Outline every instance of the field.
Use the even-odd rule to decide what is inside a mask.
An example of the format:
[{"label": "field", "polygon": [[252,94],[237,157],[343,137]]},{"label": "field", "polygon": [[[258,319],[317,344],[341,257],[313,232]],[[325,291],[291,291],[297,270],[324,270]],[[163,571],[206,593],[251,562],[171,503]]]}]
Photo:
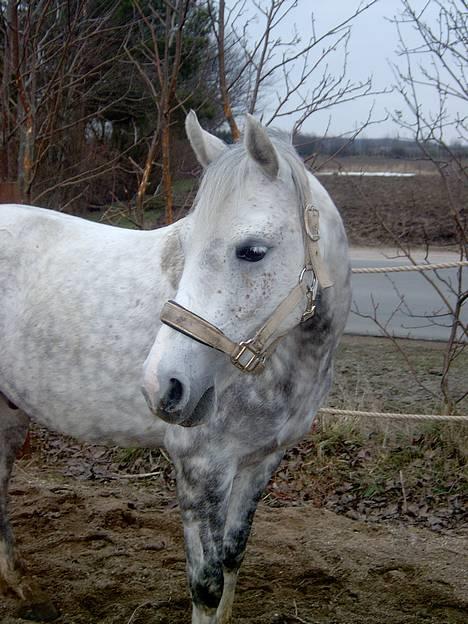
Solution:
[{"label": "field", "polygon": [[[289,453],[261,502],[240,579],[233,620],[245,624],[461,624],[467,621],[468,518],[467,513],[466,426],[443,425],[322,419],[306,441]],[[32,457],[18,461],[12,485],[12,518],[25,559],[62,611],[59,624],[183,624],[190,620],[181,526],[175,499],[172,467],[161,453],[85,446],[35,428]],[[437,407],[406,373],[388,342],[379,339],[346,337],[340,349],[331,404],[413,411],[431,411]],[[440,345],[408,343],[423,380],[435,388],[440,380],[434,371],[441,357]],[[14,601],[0,603],[1,624],[20,624]],[[453,384],[464,387],[467,358],[459,362]],[[158,473],[151,480],[134,476],[147,470]]]},{"label": "field", "polygon": [[[328,191],[341,212],[351,245],[368,245],[393,244],[397,237],[401,242],[413,245],[423,245],[427,243],[438,246],[452,245],[456,242],[454,222],[451,216],[446,183],[449,185],[453,205],[462,210],[461,218],[465,214],[468,200],[468,189],[464,180],[459,179],[454,171],[443,180],[432,164],[426,161],[381,158],[349,157],[335,159],[322,165],[318,170],[318,178]],[[397,174],[393,176],[361,176],[321,175],[322,172],[332,173],[347,172],[373,174],[380,172]],[[402,174],[415,174],[410,177],[398,177]]]}]

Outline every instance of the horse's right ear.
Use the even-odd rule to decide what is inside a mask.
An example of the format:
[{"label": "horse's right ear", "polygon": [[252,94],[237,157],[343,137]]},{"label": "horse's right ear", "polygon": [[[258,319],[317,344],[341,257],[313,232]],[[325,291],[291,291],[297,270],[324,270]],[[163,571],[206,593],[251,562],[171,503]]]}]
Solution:
[{"label": "horse's right ear", "polygon": [[196,113],[192,109],[186,117],[185,126],[187,135],[191,145],[200,164],[205,168],[213,161],[219,157],[223,151],[227,150],[227,145],[220,139],[209,133],[200,126]]}]

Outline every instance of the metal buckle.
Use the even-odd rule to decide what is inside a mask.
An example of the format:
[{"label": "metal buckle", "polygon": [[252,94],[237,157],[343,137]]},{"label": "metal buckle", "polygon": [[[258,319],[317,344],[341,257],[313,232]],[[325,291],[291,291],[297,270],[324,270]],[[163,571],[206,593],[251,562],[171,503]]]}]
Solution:
[{"label": "metal buckle", "polygon": [[231,362],[239,369],[243,372],[260,372],[263,370],[265,361],[265,355],[262,351],[260,345],[255,345],[254,340],[250,339],[239,343],[231,356]]},{"label": "metal buckle", "polygon": [[316,309],[315,298],[312,291],[308,288],[306,292],[306,300],[307,298],[306,308],[301,318],[301,322],[304,322],[310,319],[314,314]]},{"label": "metal buckle", "polygon": [[315,275],[313,270],[312,267],[304,266],[299,276],[299,284],[302,284],[303,281],[306,274],[306,273],[310,272],[314,274],[315,277]]},{"label": "metal buckle", "polygon": [[316,308],[316,299],[318,287],[318,280],[316,275],[312,267],[305,266],[302,270],[299,279],[299,283],[302,284],[304,280],[304,277],[308,272],[312,273],[313,278],[311,285],[306,285],[306,289],[305,293],[306,297],[306,307],[301,318],[301,322],[304,322],[308,320],[314,315]]},{"label": "metal buckle", "polygon": [[308,204],[305,209],[304,214],[304,222],[305,230],[310,240],[316,242],[320,240],[319,223],[319,211],[315,208],[312,205]]}]

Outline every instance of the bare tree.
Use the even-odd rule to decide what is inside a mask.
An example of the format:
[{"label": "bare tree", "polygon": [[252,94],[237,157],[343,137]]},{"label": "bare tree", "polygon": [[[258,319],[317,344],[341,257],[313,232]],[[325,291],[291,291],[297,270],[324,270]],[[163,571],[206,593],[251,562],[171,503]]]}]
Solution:
[{"label": "bare tree", "polygon": [[133,52],[127,49],[127,53],[141,76],[151,95],[153,106],[157,112],[156,122],[148,148],[144,165],[140,169],[136,206],[139,221],[143,223],[145,199],[156,156],[160,152],[162,163],[162,183],[165,202],[165,223],[173,222],[173,186],[171,166],[171,138],[175,115],[191,97],[194,90],[202,83],[204,69],[199,67],[198,79],[181,95],[180,88],[184,81],[184,70],[200,52],[195,50],[198,39],[195,32],[187,32],[190,20],[199,9],[197,0],[163,0],[157,9],[152,3],[143,4],[138,0],[134,0],[140,19],[140,27],[150,36],[141,38],[141,44]]},{"label": "bare tree", "polygon": [[[457,150],[453,145],[454,139],[466,145],[468,137],[467,128],[468,95],[466,73],[468,54],[468,27],[466,4],[463,0],[428,0],[418,12],[409,0],[402,0],[402,13],[393,20],[397,29],[399,40],[398,54],[402,62],[393,65],[397,89],[402,99],[402,109],[391,113],[395,122],[416,141],[422,158],[430,162],[445,191],[446,208],[445,217],[451,224],[459,261],[468,260],[468,228],[465,202],[468,177],[464,150]],[[422,277],[430,286],[438,303],[436,312],[419,317],[409,308],[402,293],[398,293],[400,298],[399,309],[424,326],[444,326],[448,334],[441,368],[440,399],[443,410],[448,413],[456,411],[458,405],[468,394],[454,395],[450,385],[450,374],[454,364],[466,349],[468,342],[468,329],[461,315],[468,299],[465,275],[466,267],[460,265],[453,280],[443,271],[422,272]],[[375,215],[402,254],[413,265],[417,264],[415,253],[387,223],[376,208]],[[377,304],[373,303],[372,312],[366,315],[378,325],[384,335],[390,337],[405,359],[411,372],[417,377],[409,357],[400,343],[394,339],[387,322],[382,321]],[[409,29],[417,33],[418,43],[414,45],[407,44],[407,34]],[[429,262],[431,240],[426,243],[426,262]]]},{"label": "bare tree", "polygon": [[226,52],[229,44],[225,33],[226,23],[225,0],[219,0],[217,17],[215,16],[214,9],[212,0],[208,2],[208,9],[210,14],[212,27],[216,41],[219,78],[219,85],[223,108],[224,117],[229,125],[232,138],[234,141],[238,141],[240,137],[240,132],[233,113],[230,90],[228,83],[228,76],[226,66]]},{"label": "bare tree", "polygon": [[70,202],[84,192],[89,181],[107,174],[114,167],[118,157],[94,162],[91,153],[96,143],[90,139],[98,122],[126,96],[126,90],[112,92],[110,86],[116,62],[123,54],[123,44],[131,26],[119,24],[113,19],[119,4],[116,0],[103,1],[97,6],[88,0],[38,0],[34,2],[9,1],[0,5],[0,40],[2,48],[2,76],[0,100],[2,104],[2,130],[0,150],[1,176],[8,180],[18,180],[23,200],[39,202],[55,197],[54,193],[59,192],[61,201],[68,195]]},{"label": "bare tree", "polygon": [[[225,116],[229,124],[232,136],[235,141],[239,133],[232,105],[232,100],[241,82],[248,81],[246,108],[252,114],[260,114],[267,126],[282,117],[291,117],[294,121],[294,132],[298,132],[306,120],[317,111],[330,108],[357,98],[373,94],[371,79],[355,82],[347,77],[347,61],[352,22],[373,5],[376,0],[364,2],[346,18],[329,30],[319,32],[311,9],[311,35],[305,40],[295,28],[289,39],[285,40],[280,34],[287,20],[294,17],[294,12],[299,5],[299,0],[259,0],[252,3],[261,22],[260,35],[256,37],[251,36],[252,20],[247,11],[248,7],[246,0],[238,0],[226,12],[224,0],[219,1],[217,12],[214,0],[207,0],[218,48],[219,82]],[[236,68],[227,76],[225,60],[226,49],[236,46],[243,52]],[[342,68],[337,75],[329,69],[329,59],[335,54],[342,54]],[[273,95],[274,103],[268,106],[264,105],[266,95]]]}]

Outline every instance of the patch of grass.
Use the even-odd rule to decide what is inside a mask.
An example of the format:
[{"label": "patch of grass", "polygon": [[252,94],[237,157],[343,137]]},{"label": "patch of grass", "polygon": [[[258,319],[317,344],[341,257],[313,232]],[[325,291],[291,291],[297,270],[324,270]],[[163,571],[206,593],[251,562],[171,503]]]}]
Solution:
[{"label": "patch of grass", "polygon": [[113,454],[113,462],[119,471],[136,475],[140,473],[159,472],[171,485],[171,490],[174,479],[173,466],[171,461],[167,454],[164,450],[160,449],[130,448],[123,448],[115,447]]},{"label": "patch of grass", "polygon": [[[357,518],[372,520],[402,519],[438,530],[468,524],[468,516],[462,502],[468,494],[467,458],[468,454],[468,425],[447,423],[321,415],[307,440],[288,452],[277,474],[271,482],[267,500],[274,505],[297,505],[308,501]],[[328,404],[339,408],[417,413],[438,413],[440,407],[432,392],[437,393],[440,376],[435,374],[443,354],[442,345],[410,341],[407,345],[415,368],[429,391],[424,390],[402,365],[401,357],[386,339],[359,338],[347,336],[338,351],[335,382]],[[457,361],[452,380],[455,389],[459,391],[466,387],[467,356],[463,356]],[[460,405],[460,412],[467,413],[467,405]]]},{"label": "patch of grass", "polygon": [[277,474],[271,482],[268,497],[270,504],[277,505],[301,504],[308,501],[357,518],[376,520],[402,518],[437,529],[458,526],[468,521],[468,515],[462,503],[468,494],[467,449],[468,427],[452,428],[448,425],[426,426],[415,432],[393,429],[391,437],[384,431],[365,431],[359,422],[348,420],[323,421],[304,442],[288,452]]},{"label": "patch of grass", "polygon": [[180,194],[185,193],[185,194],[193,192],[197,185],[198,181],[193,178],[185,178],[174,181],[173,186],[173,194]]}]

